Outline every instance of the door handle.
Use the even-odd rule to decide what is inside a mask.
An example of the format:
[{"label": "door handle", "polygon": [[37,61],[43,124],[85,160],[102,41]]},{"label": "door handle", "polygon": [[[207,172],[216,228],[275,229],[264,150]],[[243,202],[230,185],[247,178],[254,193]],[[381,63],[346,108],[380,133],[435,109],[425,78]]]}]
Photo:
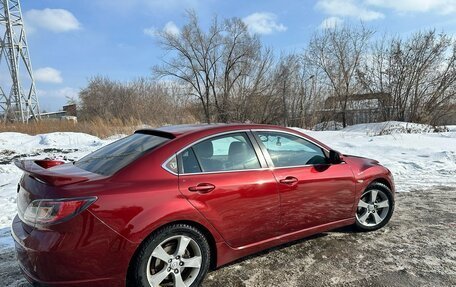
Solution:
[{"label": "door handle", "polygon": [[281,183],[289,185],[293,185],[297,183],[298,183],[298,179],[296,177],[288,176],[285,178],[280,180],[280,184]]},{"label": "door handle", "polygon": [[210,192],[215,189],[215,185],[208,183],[201,183],[197,185],[189,187],[188,190],[192,192],[206,193]]}]

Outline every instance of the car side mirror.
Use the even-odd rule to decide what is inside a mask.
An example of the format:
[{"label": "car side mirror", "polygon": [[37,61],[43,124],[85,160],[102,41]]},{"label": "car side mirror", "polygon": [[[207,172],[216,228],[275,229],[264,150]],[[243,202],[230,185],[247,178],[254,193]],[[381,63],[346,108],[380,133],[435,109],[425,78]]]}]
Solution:
[{"label": "car side mirror", "polygon": [[338,164],[342,162],[341,158],[340,153],[334,150],[330,150],[329,153],[329,163],[332,164]]}]

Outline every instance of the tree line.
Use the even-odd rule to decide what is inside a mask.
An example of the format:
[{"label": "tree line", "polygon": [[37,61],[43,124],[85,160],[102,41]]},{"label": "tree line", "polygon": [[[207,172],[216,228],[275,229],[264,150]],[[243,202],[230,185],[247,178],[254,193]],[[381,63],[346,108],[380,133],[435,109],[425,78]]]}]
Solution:
[{"label": "tree line", "polygon": [[80,112],[83,117],[90,118],[95,116],[124,119],[133,118],[155,124],[195,122],[245,122],[268,123],[311,128],[321,121],[340,121],[344,127],[349,123],[349,111],[353,105],[354,95],[369,94],[387,94],[388,101],[373,111],[380,114],[379,119],[407,121],[437,125],[456,111],[456,42],[450,35],[432,30],[416,32],[406,37],[385,35],[381,36],[363,25],[344,25],[316,31],[305,48],[299,52],[278,54],[263,44],[258,36],[250,33],[242,20],[238,18],[221,19],[214,17],[208,29],[203,29],[195,12],[188,12],[187,21],[179,33],[163,31],[157,33],[158,43],[167,54],[161,63],[153,67],[153,78],[143,78],[126,83],[117,82],[101,77],[93,77],[80,94]]}]

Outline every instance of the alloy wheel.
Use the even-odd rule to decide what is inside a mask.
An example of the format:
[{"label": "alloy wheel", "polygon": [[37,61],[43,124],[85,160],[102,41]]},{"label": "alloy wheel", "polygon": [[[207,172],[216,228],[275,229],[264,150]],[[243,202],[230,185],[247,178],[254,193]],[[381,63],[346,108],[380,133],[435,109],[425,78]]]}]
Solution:
[{"label": "alloy wheel", "polygon": [[186,287],[190,286],[195,280],[197,277],[202,265],[202,255],[201,250],[196,241],[189,237],[182,235],[173,236],[161,242],[153,251],[147,263],[147,279],[151,287],[165,286]]},{"label": "alloy wheel", "polygon": [[384,191],[377,189],[371,189],[363,193],[358,203],[358,206],[356,216],[358,222],[364,226],[371,227],[377,226],[383,222],[388,215],[390,207],[390,202],[387,196]]}]

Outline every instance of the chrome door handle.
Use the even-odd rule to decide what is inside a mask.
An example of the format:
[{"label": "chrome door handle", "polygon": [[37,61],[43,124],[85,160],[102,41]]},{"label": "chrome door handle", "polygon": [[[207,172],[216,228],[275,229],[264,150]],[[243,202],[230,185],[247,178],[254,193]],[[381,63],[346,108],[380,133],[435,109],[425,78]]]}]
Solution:
[{"label": "chrome door handle", "polygon": [[215,189],[215,185],[208,183],[201,183],[197,185],[189,187],[188,190],[192,192],[206,193],[210,192]]},{"label": "chrome door handle", "polygon": [[280,184],[281,183],[289,185],[293,185],[297,183],[298,183],[298,179],[296,177],[288,176],[285,178],[280,180]]}]

